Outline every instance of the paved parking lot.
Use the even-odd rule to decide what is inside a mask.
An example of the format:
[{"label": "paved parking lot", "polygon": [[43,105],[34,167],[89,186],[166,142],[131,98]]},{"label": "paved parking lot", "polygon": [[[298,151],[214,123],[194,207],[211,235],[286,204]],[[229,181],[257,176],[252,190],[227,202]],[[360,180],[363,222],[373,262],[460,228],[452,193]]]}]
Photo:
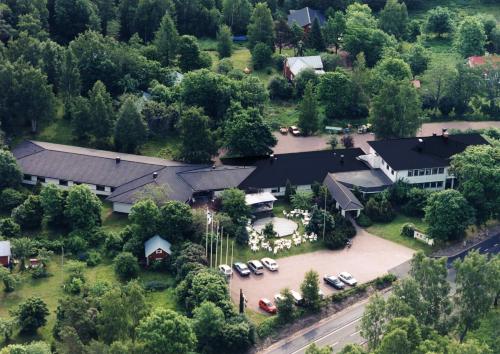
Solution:
[{"label": "paved parking lot", "polygon": [[[325,274],[337,274],[343,271],[349,271],[361,283],[366,282],[386,273],[391,269],[411,259],[414,251],[410,249],[370,234],[359,228],[358,233],[353,240],[352,248],[334,251],[324,250],[306,254],[277,259],[280,269],[276,273],[265,270],[264,274],[259,276],[252,274],[245,279],[235,273],[232,278],[230,286],[232,299],[238,304],[240,287],[248,299],[248,307],[254,310],[258,310],[258,299],[266,297],[274,302],[273,296],[286,287],[299,291],[301,283],[306,272],[312,269],[317,271],[320,276],[321,288],[326,295],[331,294],[336,290],[324,284],[322,279]],[[247,260],[234,260],[238,261],[249,261]]]}]

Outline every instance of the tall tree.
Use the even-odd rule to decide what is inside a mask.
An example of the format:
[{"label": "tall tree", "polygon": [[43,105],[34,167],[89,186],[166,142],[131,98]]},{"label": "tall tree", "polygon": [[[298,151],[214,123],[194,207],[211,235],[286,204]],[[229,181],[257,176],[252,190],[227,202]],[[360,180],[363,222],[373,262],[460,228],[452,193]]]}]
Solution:
[{"label": "tall tree", "polygon": [[261,2],[256,4],[248,26],[248,35],[249,45],[252,49],[256,44],[260,42],[266,44],[269,48],[274,49],[274,29],[272,16],[271,12],[266,3]]},{"label": "tall tree", "polygon": [[193,310],[193,326],[198,342],[198,346],[200,352],[209,354],[213,353],[217,353],[224,344],[222,341],[222,336],[224,329],[225,320],[223,311],[211,302],[202,302],[202,304]]},{"label": "tall tree", "polygon": [[163,18],[166,13],[174,13],[174,6],[171,0],[139,0],[137,5],[133,22],[135,31],[131,33],[137,32],[142,40],[146,43],[154,39],[154,35],[161,23]]},{"label": "tall tree", "polygon": [[274,27],[276,39],[275,41],[280,53],[281,55],[282,49],[287,44],[291,43],[292,37],[291,29],[290,28],[287,23],[285,19],[280,18],[274,22]]},{"label": "tall tree", "polygon": [[139,146],[146,141],[147,135],[147,127],[141,114],[138,110],[134,101],[132,98],[128,98],[122,105],[118,114],[118,117],[115,128],[114,139],[115,145],[118,150],[129,153],[135,153]]},{"label": "tall tree", "polygon": [[116,14],[117,10],[116,2],[105,0],[93,0],[95,2],[100,20],[101,28],[103,35],[108,35],[108,27],[110,22],[115,19]]},{"label": "tall tree", "polygon": [[319,286],[319,276],[317,272],[313,270],[311,270],[306,273],[303,281],[300,287],[301,293],[303,297],[306,308],[312,311],[318,311],[321,307],[321,298],[319,292],[320,291]]},{"label": "tall tree", "polygon": [[399,82],[391,80],[384,81],[379,92],[373,99],[372,102],[371,119],[374,131],[378,139],[398,138],[414,136],[416,132],[421,125],[421,120],[420,116],[421,110],[421,103],[416,89],[408,82]]},{"label": "tall tree", "polygon": [[169,13],[170,12],[166,12],[161,21],[160,26],[158,30],[155,34],[154,43],[157,49],[161,63],[166,66],[168,66],[175,60],[176,54],[179,38],[178,33],[173,20]]},{"label": "tall tree", "polygon": [[425,23],[425,28],[428,33],[436,34],[441,37],[446,34],[450,34],[453,30],[452,14],[448,8],[438,6],[428,11],[428,15],[426,25]]},{"label": "tall tree", "polygon": [[54,26],[53,31],[60,42],[66,44],[75,38],[78,34],[90,29],[98,30],[100,21],[97,14],[97,7],[89,0],[54,0]]},{"label": "tall tree", "polygon": [[455,40],[455,45],[457,49],[465,59],[471,56],[483,55],[485,51],[485,46],[487,37],[486,36],[483,25],[479,19],[475,17],[469,16],[464,19],[460,24],[458,28]]},{"label": "tall tree", "polygon": [[323,35],[325,42],[326,46],[334,46],[335,50],[335,53],[337,53],[341,43],[341,38],[345,31],[346,27],[346,22],[345,15],[340,11],[336,11],[334,15],[329,17],[323,28]]},{"label": "tall tree", "polygon": [[302,101],[299,107],[299,118],[298,125],[302,133],[307,136],[317,131],[319,127],[319,120],[317,108],[317,101],[316,97],[312,83],[309,82],[306,87]]},{"label": "tall tree", "polygon": [[460,332],[460,341],[463,341],[468,331],[477,327],[481,319],[487,314],[490,309],[496,294],[492,285],[493,283],[490,277],[492,273],[488,271],[488,259],[477,251],[471,251],[462,261],[459,259],[452,263],[456,270],[456,280],[457,288],[455,296]]},{"label": "tall tree", "polygon": [[217,152],[217,146],[211,131],[209,129],[209,118],[204,114],[200,108],[189,108],[183,112],[179,124],[179,128],[181,141],[180,156],[185,160],[191,162],[208,162]]},{"label": "tall tree", "polygon": [[227,120],[224,129],[224,135],[225,145],[231,153],[237,156],[260,156],[268,154],[272,152],[271,147],[275,146],[277,142],[269,127],[258,110],[254,108],[244,109],[240,107],[232,107],[231,118]]},{"label": "tall tree", "polygon": [[101,224],[101,210],[102,204],[98,197],[85,185],[78,185],[70,188],[68,195],[66,199],[65,214],[69,221],[71,226],[75,229],[88,229]]},{"label": "tall tree", "polygon": [[41,298],[37,297],[30,297],[24,302],[20,304],[18,308],[15,312],[15,316],[17,320],[19,326],[22,332],[31,334],[36,332],[38,328],[44,326],[47,322],[46,318],[49,314],[48,308],[45,302]]},{"label": "tall tree", "polygon": [[325,106],[325,114],[328,119],[340,119],[348,117],[355,104],[353,101],[353,85],[350,77],[344,70],[336,70],[338,71],[326,73],[320,77],[320,83],[318,89],[319,97],[321,101]]},{"label": "tall tree", "polygon": [[230,57],[232,52],[232,36],[231,31],[229,27],[225,25],[224,25],[219,28],[219,30],[217,34],[217,49],[219,56],[219,58],[223,58]]},{"label": "tall tree", "polygon": [[69,48],[65,52],[63,60],[60,68],[59,83],[59,92],[62,97],[64,107],[65,111],[65,114],[69,116],[70,111],[71,107],[70,103],[72,102],[73,98],[79,95],[81,88],[80,73],[78,67],[78,63],[76,58],[73,52]]},{"label": "tall tree", "polygon": [[105,86],[101,81],[96,81],[93,88],[88,92],[90,108],[90,119],[92,127],[92,132],[95,137],[98,144],[106,144],[106,143],[112,134],[115,121],[114,111],[112,105],[112,99]]},{"label": "tall tree", "polygon": [[139,339],[144,343],[144,348],[148,353],[155,354],[187,354],[195,350],[196,342],[196,337],[189,319],[171,310],[161,309],[156,309],[141,322],[137,330]]},{"label": "tall tree", "polygon": [[405,2],[399,3],[399,0],[387,0],[386,5],[380,13],[379,25],[382,30],[386,32],[395,36],[396,38],[401,39],[406,35],[408,23],[408,14]]},{"label": "tall tree", "polygon": [[372,297],[370,301],[367,305],[363,314],[361,321],[361,335],[367,339],[368,348],[373,349],[377,348],[380,343],[381,337],[385,330],[386,325],[385,306],[385,302],[384,298],[377,294]]},{"label": "tall tree", "polygon": [[17,163],[16,159],[11,152],[6,150],[0,149],[0,189],[18,187],[21,181],[22,177],[22,173],[20,168]]},{"label": "tall tree", "polygon": [[[178,47],[179,59],[179,66],[182,71],[186,72],[208,67],[211,65],[210,57],[203,56],[203,54],[200,49],[196,37],[188,35],[182,35],[180,39]],[[209,61],[205,60],[207,57]]]},{"label": "tall tree", "polygon": [[467,200],[475,208],[476,223],[483,224],[491,218],[496,218],[500,213],[499,179],[500,175],[497,167],[500,162],[499,152],[500,148],[497,146],[484,145],[471,147],[459,154],[453,156],[451,165],[454,175],[457,176],[459,189]]},{"label": "tall tree", "polygon": [[465,235],[465,231],[468,226],[474,222],[474,211],[466,200],[459,191],[450,189],[437,192],[429,196],[425,209],[425,221],[429,224],[428,233],[431,238],[444,241],[461,239]]},{"label": "tall tree", "polygon": [[252,12],[252,7],[251,3],[247,0],[223,0],[223,11],[224,22],[231,28],[232,32],[238,35],[245,34],[247,30],[248,23],[249,23]]},{"label": "tall tree", "polygon": [[306,40],[306,46],[320,52],[325,50],[325,43],[323,37],[323,36],[319,22],[317,18],[315,18],[311,27],[311,29],[307,35]]}]

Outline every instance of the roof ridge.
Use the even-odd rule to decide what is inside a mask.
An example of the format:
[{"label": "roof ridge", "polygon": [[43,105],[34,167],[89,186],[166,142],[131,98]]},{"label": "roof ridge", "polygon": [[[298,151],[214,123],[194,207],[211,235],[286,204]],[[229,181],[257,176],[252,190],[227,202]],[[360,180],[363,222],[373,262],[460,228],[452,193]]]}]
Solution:
[{"label": "roof ridge", "polygon": [[[136,181],[149,175],[152,175],[152,173],[159,172],[165,169],[170,166],[164,166],[158,170],[151,172],[135,178],[115,188],[115,192],[118,188],[124,187],[128,184],[129,184]],[[146,183],[142,184],[141,185],[134,188],[128,189],[117,194],[113,195],[113,193],[108,196],[107,198],[110,198],[111,196],[116,197],[128,192],[134,189],[136,189],[152,182],[144,182]]]},{"label": "roof ridge", "polygon": [[26,157],[34,155],[46,150],[45,148],[37,144],[34,141],[28,140],[25,141],[29,142],[34,145],[38,147],[43,150],[35,151],[20,158],[18,159],[22,159]]}]

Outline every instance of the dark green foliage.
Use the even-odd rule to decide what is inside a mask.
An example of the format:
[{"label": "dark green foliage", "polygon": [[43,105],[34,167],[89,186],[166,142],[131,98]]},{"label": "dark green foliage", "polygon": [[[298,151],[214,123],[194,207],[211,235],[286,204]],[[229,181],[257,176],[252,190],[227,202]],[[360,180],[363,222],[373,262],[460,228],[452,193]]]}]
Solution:
[{"label": "dark green foliage", "polygon": [[229,353],[242,353],[247,351],[254,343],[255,330],[253,324],[243,315],[239,315],[230,318],[224,327],[223,332],[223,341],[227,349],[225,350]]},{"label": "dark green foliage", "polygon": [[100,253],[96,251],[92,251],[88,253],[88,257],[86,262],[87,266],[92,267],[96,266],[97,265],[101,262],[102,258]]},{"label": "dark green foliage", "polygon": [[245,202],[245,193],[237,188],[231,188],[223,191],[220,197],[221,201],[221,211],[229,215],[233,221],[238,224],[241,219],[249,216],[250,211],[248,207]]},{"label": "dark green foliage", "polygon": [[427,204],[428,197],[432,193],[423,189],[415,188],[411,188],[408,193],[407,200],[402,207],[401,210],[405,215],[416,217],[420,217],[420,218],[424,216],[424,209]]},{"label": "dark green foliage", "polygon": [[188,35],[184,35],[180,37],[178,46],[179,60],[178,64],[181,70],[185,72],[191,71],[204,68],[209,68],[211,65],[211,60],[209,56],[201,52],[196,38]]},{"label": "dark green foliage", "polygon": [[290,203],[291,201],[292,196],[296,193],[296,186],[295,188],[287,178],[287,180],[285,186],[285,195],[284,197],[286,202]]},{"label": "dark green foliage", "polygon": [[161,63],[166,66],[170,65],[175,59],[179,39],[176,27],[170,15],[170,13],[166,12],[161,21],[160,27],[155,35],[154,43],[156,47]]},{"label": "dark green foliage", "polygon": [[319,97],[325,108],[325,115],[329,120],[349,118],[353,112],[353,110],[356,106],[356,102],[353,102],[355,89],[351,77],[344,71],[340,69],[334,72],[329,72],[321,76],[318,91]]},{"label": "dark green foliage", "polygon": [[325,42],[322,34],[321,29],[319,22],[317,18],[315,18],[313,22],[310,30],[308,34],[307,33],[306,43],[305,43],[308,48],[310,48],[314,49],[319,52],[324,51],[325,49]]},{"label": "dark green foliage", "polygon": [[262,116],[258,110],[254,108],[244,109],[235,106],[231,110],[231,116],[225,124],[224,131],[224,135],[225,145],[232,155],[241,156],[262,156],[272,153],[272,147],[276,146],[277,141],[271,131],[270,127],[264,121]]},{"label": "dark green foliage", "polygon": [[396,0],[388,0],[385,5],[384,9],[380,13],[379,25],[381,29],[387,33],[391,34],[400,39],[406,35],[408,22],[408,14],[405,2],[400,3]]},{"label": "dark green foliage", "polygon": [[127,281],[137,277],[139,272],[139,267],[137,259],[133,254],[126,252],[122,252],[115,257],[114,262],[114,269],[117,276],[123,281]]},{"label": "dark green foliage", "polygon": [[276,302],[278,317],[278,321],[283,324],[290,323],[294,319],[295,315],[294,299],[289,289],[285,288],[279,293],[282,295],[283,299]]},{"label": "dark green foliage", "polygon": [[64,212],[66,195],[67,193],[59,188],[53,184],[48,184],[43,187],[40,193],[40,198],[43,211],[44,220],[51,226],[62,226],[67,224],[64,218]]},{"label": "dark green foliage", "polygon": [[487,36],[486,36],[483,24],[480,20],[475,17],[466,17],[460,24],[457,31],[457,35],[455,39],[455,45],[457,49],[464,58],[467,58],[471,56],[483,55],[485,51],[485,47]]},{"label": "dark green foliage", "polygon": [[247,245],[248,243],[249,238],[248,231],[245,226],[241,225],[236,228],[235,235],[235,240],[237,244],[242,245]]},{"label": "dark green foliage", "polygon": [[439,99],[438,104],[438,108],[442,115],[446,117],[447,116],[451,113],[454,107],[455,99],[451,97],[447,96],[444,96]]},{"label": "dark green foliage", "polygon": [[411,223],[406,223],[402,226],[401,231],[401,235],[406,237],[413,238],[415,229],[415,226]]},{"label": "dark green foliage", "polygon": [[427,68],[430,61],[430,52],[421,45],[419,44],[414,44],[411,48],[407,54],[405,59],[410,66],[414,76],[422,74]]},{"label": "dark green foliage", "polygon": [[77,185],[70,188],[66,199],[65,214],[69,223],[73,229],[89,229],[95,226],[100,226],[101,222],[101,212],[102,204],[98,197],[85,185]]},{"label": "dark green foliage", "polygon": [[21,192],[11,188],[5,188],[0,193],[0,210],[5,212],[9,212],[13,209],[21,204],[27,197]]},{"label": "dark green foliage", "polygon": [[90,29],[98,30],[99,24],[99,19],[97,13],[97,9],[94,4],[94,3],[89,0],[54,0],[54,26],[51,28],[55,35],[61,43],[68,43],[78,35],[78,34]]},{"label": "dark green foliage", "polygon": [[104,241],[104,246],[107,257],[108,255],[110,258],[114,258],[122,249],[123,245],[123,241],[122,237],[118,234],[112,233],[108,233],[106,238]]},{"label": "dark green foliage", "polygon": [[430,33],[436,34],[440,36],[451,33],[453,30],[452,14],[448,8],[439,6],[429,10],[426,25],[426,31]]},{"label": "dark green foliage", "polygon": [[376,222],[389,222],[394,219],[396,215],[390,202],[387,195],[384,193],[380,193],[370,198],[366,204],[364,211],[368,217],[372,220]]},{"label": "dark green foliage", "polygon": [[364,228],[366,228],[372,225],[373,223],[371,219],[363,212],[361,212],[359,216],[356,220],[356,223],[360,226]]},{"label": "dark green foliage", "polygon": [[[9,151],[0,149],[0,190],[9,187],[16,187],[21,183],[22,174],[20,169],[14,156]],[[13,200],[18,199],[15,192],[10,189],[8,193],[6,189],[2,191],[2,202],[1,200],[2,209],[7,210],[12,203],[10,203],[6,200],[3,199],[5,198]]]},{"label": "dark green foliage", "polygon": [[230,57],[232,52],[232,34],[230,28],[227,26],[221,26],[217,34],[217,49],[219,56],[219,58],[223,58]]},{"label": "dark green foliage", "polygon": [[465,230],[474,220],[474,211],[460,192],[456,190],[444,190],[433,194],[429,196],[427,204],[424,209],[425,213],[425,221],[429,224],[428,231],[429,236],[434,239],[444,241],[461,239],[465,234]]},{"label": "dark green foliage", "polygon": [[185,242],[181,247],[181,248],[172,255],[173,261],[172,265],[173,265],[179,278],[184,278],[187,274],[186,269],[187,271],[186,265],[193,264],[198,264],[202,266],[202,268],[208,264],[207,259],[205,255],[205,250],[203,246],[189,242]]},{"label": "dark green foliage", "polygon": [[334,71],[339,67],[343,65],[343,61],[341,57],[339,55],[335,54],[330,54],[326,53],[321,55],[321,59],[323,63],[323,67],[325,71],[329,72],[330,71]]},{"label": "dark green foliage", "polygon": [[177,201],[168,201],[160,208],[159,230],[174,244],[190,239],[193,233],[192,228],[193,219],[191,207],[185,203]]},{"label": "dark green foliage", "polygon": [[21,234],[21,229],[19,225],[11,218],[3,218],[5,219],[0,219],[0,237],[3,237],[9,239],[19,237]]},{"label": "dark green foliage", "polygon": [[319,311],[321,307],[321,298],[319,292],[319,274],[315,271],[311,270],[306,273],[303,281],[300,287],[301,293],[304,300],[304,306],[311,311]]},{"label": "dark green foliage", "polygon": [[354,226],[350,220],[346,218],[341,216],[341,214],[336,214],[334,218],[335,222],[335,225],[334,232],[340,235],[344,238],[349,239],[353,238],[356,234],[356,230]]},{"label": "dark green foliage", "polygon": [[267,223],[262,231],[262,234],[267,238],[272,238],[276,237],[277,234],[275,230],[274,232],[273,224],[274,223],[271,222]]},{"label": "dark green foliage", "polygon": [[307,136],[316,132],[319,128],[319,122],[317,102],[316,95],[313,86],[311,82],[309,82],[306,87],[302,101],[299,108],[299,118],[298,125],[301,131],[301,133]]},{"label": "dark green foliage", "polygon": [[270,81],[268,85],[269,94],[271,99],[275,99],[288,100],[292,98],[294,93],[293,87],[289,81],[285,78],[281,76],[274,76]]},{"label": "dark green foliage", "polygon": [[266,3],[258,3],[255,7],[248,26],[248,35],[249,45],[251,49],[255,47],[257,43],[262,43],[266,45],[272,52],[274,51],[270,48],[274,48],[274,40],[273,21],[271,13]]},{"label": "dark green foliage", "polygon": [[12,219],[24,229],[34,229],[39,227],[41,223],[43,216],[43,210],[41,202],[39,196],[33,195],[29,195],[27,199],[20,205],[12,210]]},{"label": "dark green foliage", "polygon": [[318,75],[311,69],[304,69],[295,77],[293,82],[294,82],[296,90],[296,93],[297,97],[302,97],[304,93],[306,87],[309,82],[311,82],[314,88],[315,87],[316,87],[320,81],[320,79]]},{"label": "dark green foliage", "polygon": [[192,107],[184,111],[179,122],[179,127],[181,142],[180,155],[183,160],[194,163],[207,162],[217,153],[217,146],[213,134],[209,129],[209,118],[205,115],[203,113],[201,109]]},{"label": "dark green foliage", "polygon": [[142,116],[138,110],[134,101],[132,98],[128,98],[123,104],[118,114],[118,118],[115,127],[114,139],[115,145],[118,151],[122,151],[128,153],[135,153],[139,146],[146,141],[147,135],[147,128]]},{"label": "dark green foliage", "polygon": [[183,0],[174,0],[177,20],[177,25],[180,33],[194,35],[198,37],[208,36],[215,37],[217,30],[221,21],[221,15],[219,10],[222,5],[220,1],[210,0],[192,0],[187,2]]},{"label": "dark green foliage", "polygon": [[36,332],[38,328],[39,328],[45,325],[47,321],[46,318],[49,314],[47,306],[43,300],[37,297],[30,297],[24,302],[20,304],[15,313],[15,317],[22,332],[31,334]]},{"label": "dark green foliage", "polygon": [[252,60],[253,68],[256,70],[262,69],[271,64],[272,60],[272,49],[266,44],[262,42],[257,42],[252,50]]}]

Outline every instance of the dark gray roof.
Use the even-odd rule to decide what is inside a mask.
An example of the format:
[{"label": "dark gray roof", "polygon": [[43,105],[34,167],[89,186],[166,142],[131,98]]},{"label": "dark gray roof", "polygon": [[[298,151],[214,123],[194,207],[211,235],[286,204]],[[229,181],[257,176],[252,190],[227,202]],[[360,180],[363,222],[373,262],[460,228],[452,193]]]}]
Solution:
[{"label": "dark gray roof", "polygon": [[434,136],[407,138],[376,141],[369,141],[368,144],[388,163],[390,167],[396,170],[402,170],[437,167],[444,167],[449,166],[451,156],[463,152],[469,145],[481,145],[489,143],[479,134],[473,133],[471,134],[461,134],[445,136]]},{"label": "dark gray roof", "polygon": [[370,170],[366,170],[336,173],[332,174],[332,177],[350,189],[357,187],[361,191],[370,193],[383,191],[393,183],[380,169],[374,169]]},{"label": "dark gray roof", "polygon": [[237,187],[255,170],[255,167],[224,166],[213,168],[206,168],[188,171],[179,173],[179,176],[195,191],[205,191],[220,190]]},{"label": "dark gray roof", "polygon": [[298,10],[290,10],[290,14],[288,15],[288,19],[287,21],[289,26],[292,26],[293,22],[297,22],[298,26],[304,27],[313,23],[314,19],[317,18],[321,26],[325,21],[325,17],[320,11],[312,9],[308,7],[306,7]]},{"label": "dark gray roof", "polygon": [[338,182],[332,175],[333,174],[328,174],[323,182],[332,197],[340,206],[344,210],[359,210],[363,209],[363,205],[349,189],[341,183]]}]

